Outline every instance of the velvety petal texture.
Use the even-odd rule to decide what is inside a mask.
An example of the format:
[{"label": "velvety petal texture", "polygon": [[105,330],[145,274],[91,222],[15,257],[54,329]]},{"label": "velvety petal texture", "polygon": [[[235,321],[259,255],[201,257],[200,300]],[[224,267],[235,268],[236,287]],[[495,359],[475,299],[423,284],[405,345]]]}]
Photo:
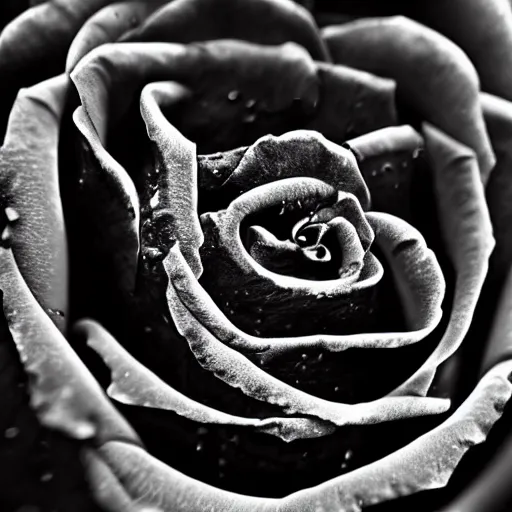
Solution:
[{"label": "velvety petal texture", "polygon": [[[506,405],[512,394],[511,340],[510,195],[512,8],[507,0],[435,2],[376,1],[206,0],[38,0],[0,7],[0,70],[5,78],[0,88],[0,275],[3,311],[0,323],[0,429],[0,457],[13,471],[0,470],[0,509],[90,511],[205,511],[320,512],[378,510],[498,511],[507,502],[508,434]],[[17,450],[28,462],[24,468],[12,452]],[[486,441],[487,450],[468,450]]]}]

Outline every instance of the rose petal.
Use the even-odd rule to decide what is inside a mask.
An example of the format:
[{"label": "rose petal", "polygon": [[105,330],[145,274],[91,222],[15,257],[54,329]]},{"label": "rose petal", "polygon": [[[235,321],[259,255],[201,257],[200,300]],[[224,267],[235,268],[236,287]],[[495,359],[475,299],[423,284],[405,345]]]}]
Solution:
[{"label": "rose petal", "polygon": [[[68,48],[74,36],[84,22],[95,12],[115,0],[93,0],[85,2],[81,0],[50,0],[46,2],[28,9],[6,26],[0,34],[0,73],[4,76],[9,76],[9,80],[3,80],[0,89],[2,96],[2,102],[0,112],[0,119],[6,119],[14,99],[20,87],[28,86],[58,74],[62,73]],[[2,120],[0,127],[0,133],[3,133],[5,127]]]},{"label": "rose petal", "polygon": [[421,116],[476,152],[483,181],[487,181],[495,160],[479,104],[479,87],[478,78],[470,61],[460,49],[441,35],[419,24],[402,17],[367,19],[336,27],[330,27],[324,30],[324,37],[336,62],[393,78],[397,81],[397,92],[406,104],[418,112]]},{"label": "rose petal", "polygon": [[307,418],[286,418],[272,417],[265,419],[254,419],[230,415],[207,406],[193,400],[173,389],[135,359],[103,328],[92,320],[83,320],[76,327],[77,331],[88,338],[87,342],[102,358],[111,371],[112,382],[106,392],[110,397],[122,403],[135,406],[156,408],[171,411],[199,423],[237,426],[254,431],[274,435],[287,442],[299,439],[318,437],[331,433],[335,430],[332,424]]},{"label": "rose petal", "polygon": [[321,180],[330,185],[337,190],[352,194],[356,197],[364,210],[368,209],[370,200],[369,192],[352,153],[328,140],[321,134],[307,130],[297,130],[279,136],[267,135],[256,141],[244,154],[234,171],[226,181],[225,185],[233,189],[232,199],[259,186],[282,179],[298,177],[309,177]]},{"label": "rose petal", "polygon": [[385,213],[377,212],[368,212],[367,218],[375,233],[377,243],[382,250],[392,270],[407,321],[408,328],[412,330],[433,329],[440,321],[442,316],[441,305],[445,290],[445,285],[441,269],[433,252],[426,247],[425,241],[419,232],[402,220]]},{"label": "rose petal", "polygon": [[141,95],[141,113],[146,125],[148,136],[153,144],[156,162],[156,173],[158,173],[158,184],[155,195],[157,199],[152,207],[153,218],[157,216],[165,222],[173,238],[179,241],[186,259],[196,276],[199,277],[202,271],[202,267],[199,250],[204,240],[197,212],[197,163],[195,145],[184,137],[169,123],[162,113],[161,107],[172,104],[181,98],[184,94],[182,86],[171,83],[154,83],[145,87]]},{"label": "rose petal", "polygon": [[316,26],[308,12],[288,0],[218,0],[214,3],[208,0],[180,0],[171,2],[152,16],[138,29],[133,30],[124,37],[124,41],[153,41],[186,43],[219,39],[238,39],[261,44],[276,45],[291,41],[297,43],[306,49],[316,61],[329,61],[329,55],[324,43],[318,35]]},{"label": "rose petal", "polygon": [[392,80],[345,66],[317,63],[317,73],[321,83],[320,100],[317,112],[313,120],[304,127],[309,130],[316,130],[320,132],[331,141],[341,144],[348,138],[367,133],[397,123],[397,114],[395,102],[396,83]]},{"label": "rose petal", "polygon": [[449,255],[456,272],[455,294],[449,324],[442,339],[424,364],[403,384],[393,391],[390,395],[426,395],[438,366],[455,352],[462,342],[469,328],[488,268],[488,260],[494,246],[491,224],[474,152],[459,143],[431,125],[425,124],[423,130],[427,152],[432,162],[442,231]]},{"label": "rose petal", "polygon": [[103,441],[119,439],[140,444],[138,437],[128,424],[111,405],[101,388],[63,336],[38,304],[21,276],[11,250],[0,247],[0,288],[3,293],[3,309],[7,323],[29,380],[31,407],[35,410],[41,424],[48,428],[57,430],[74,439]]},{"label": "rose petal", "polygon": [[[509,399],[512,391],[508,377],[512,369],[512,363],[508,361],[496,367],[484,377],[467,400],[451,417],[438,427],[398,451],[376,462],[311,488],[303,490],[279,500],[250,497],[223,491],[187,477],[162,463],[137,447],[117,442],[108,442],[96,451],[87,450],[85,461],[87,472],[90,476],[94,494],[101,505],[114,512],[127,510],[128,504],[132,507],[144,507],[150,510],[185,512],[212,508],[221,511],[293,512],[300,510],[304,512],[346,510],[358,511],[375,504],[424,490],[442,487],[446,485],[451,474],[468,448],[484,441],[489,430],[499,417],[505,402]],[[116,508],[116,499],[120,503],[123,508]]]},{"label": "rose petal", "polygon": [[190,274],[190,269],[185,265],[177,243],[170,251],[163,264],[169,278],[167,293],[170,313],[180,334],[187,340],[191,349],[200,365],[233,387],[238,388],[245,394],[256,399],[279,405],[288,414],[305,414],[334,423],[339,426],[353,424],[363,424],[386,421],[392,419],[445,412],[448,403],[446,400],[416,397],[390,397],[363,404],[349,405],[331,402],[314,397],[289,386],[262,371],[242,355],[220,342],[216,336],[205,326],[199,323],[185,305],[174,285],[175,270],[178,265]]},{"label": "rose petal", "polygon": [[110,268],[114,278],[115,286],[125,292],[133,292],[135,287],[138,258],[140,247],[139,234],[140,214],[139,199],[133,182],[123,168],[104,148],[90,118],[81,106],[73,114],[73,119],[82,136],[82,176],[79,182],[79,197],[82,213],[87,212],[89,220],[93,219],[94,230],[88,243],[96,250],[99,259]]},{"label": "rose petal", "polygon": [[140,24],[157,9],[169,1],[167,0],[143,0],[139,1],[129,0],[129,1],[114,3],[103,8],[88,18],[82,26],[73,40],[67,55],[66,68],[66,72],[70,73],[81,59],[87,54],[95,48],[103,44],[113,42],[119,39],[124,33]]},{"label": "rose petal", "polygon": [[6,229],[13,232],[12,243],[14,253],[21,272],[35,297],[61,330],[65,330],[68,310],[67,269],[67,245],[59,187],[58,164],[57,158],[60,123],[70,80],[62,75],[20,92],[11,113],[4,144],[0,150],[0,185],[3,197],[2,206],[7,209],[8,225]]},{"label": "rose petal", "polygon": [[[421,171],[418,166],[419,157],[423,150],[424,143],[422,137],[409,125],[383,128],[347,141],[345,145],[350,148],[356,156],[356,160],[370,192],[372,203],[371,210],[392,214],[418,227],[416,211],[420,211],[421,216],[426,215],[421,209],[421,199],[426,200],[428,196],[422,188],[423,198],[419,198],[414,187]],[[420,229],[423,233],[424,225]]]},{"label": "rose petal", "polygon": [[[301,117],[311,117],[318,101],[318,81],[313,62],[303,48],[291,42],[279,47],[258,46],[239,41],[214,41],[185,46],[165,43],[130,43],[108,44],[94,50],[80,62],[71,75],[78,90],[83,107],[89,115],[102,142],[106,142],[108,126],[115,126],[132,104],[134,97],[143,85],[155,81],[172,80],[192,89],[199,97],[204,96],[204,103],[193,102],[187,105],[180,129],[186,137],[188,131],[204,131],[207,135],[203,143],[207,145],[223,145],[222,150],[244,145],[243,139],[254,140],[270,130],[287,131],[283,126],[289,123],[288,116],[276,115],[291,110]],[[293,111],[294,99],[300,100],[298,112]],[[231,92],[236,92],[240,101],[230,100]],[[277,75],[287,78],[276,83],[273,78]]]},{"label": "rose petal", "polygon": [[512,101],[512,94],[510,87],[512,76],[512,11],[508,0],[456,0],[448,2],[433,3],[427,1],[418,3],[409,11],[412,16],[450,38],[466,52],[476,67],[485,90]]},{"label": "rose petal", "polygon": [[484,93],[481,93],[481,101],[490,137],[497,156],[497,164],[493,171],[486,190],[487,202],[491,217],[496,243],[496,247],[491,258],[491,275],[493,279],[498,281],[504,279],[512,261],[512,239],[510,229],[512,222],[512,210],[510,206],[510,197],[512,197],[512,181],[510,177],[510,171],[512,164],[512,103],[504,99]]}]

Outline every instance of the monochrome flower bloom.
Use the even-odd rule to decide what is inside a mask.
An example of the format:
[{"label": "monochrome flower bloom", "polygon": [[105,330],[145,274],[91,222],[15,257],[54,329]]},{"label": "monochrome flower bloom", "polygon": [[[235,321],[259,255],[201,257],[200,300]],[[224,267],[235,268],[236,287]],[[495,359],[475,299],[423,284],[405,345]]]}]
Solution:
[{"label": "monochrome flower bloom", "polygon": [[[49,2],[28,10],[4,30],[0,43],[21,53],[4,58],[21,83],[50,78],[20,92],[11,108],[6,84],[4,108],[11,110],[0,158],[4,219],[0,255],[6,351],[15,345],[26,376],[29,405],[41,427],[72,441],[71,453],[82,453],[83,477],[95,503],[107,510],[356,510],[446,485],[469,447],[483,442],[511,396],[509,348],[506,339],[508,301],[504,301],[490,340],[472,325],[487,276],[488,288],[506,276],[509,256],[504,201],[511,110],[507,99],[482,93],[473,62],[449,38],[404,17],[362,18],[318,31],[310,14],[287,0],[229,1],[176,0],[99,5]],[[463,348],[470,342],[483,346],[477,359]],[[501,94],[500,75],[485,80]],[[50,503],[42,477],[41,503]],[[497,240],[491,275],[487,270]],[[13,492],[9,504],[23,503]],[[47,35],[37,31],[50,20]],[[53,485],[67,485],[60,475]]]}]

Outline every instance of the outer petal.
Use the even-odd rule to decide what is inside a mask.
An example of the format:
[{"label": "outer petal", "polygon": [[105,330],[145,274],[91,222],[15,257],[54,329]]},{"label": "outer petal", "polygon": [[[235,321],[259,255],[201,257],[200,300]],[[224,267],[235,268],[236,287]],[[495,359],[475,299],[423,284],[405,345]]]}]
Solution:
[{"label": "outer petal", "polygon": [[402,17],[363,20],[337,27],[330,27],[324,30],[324,37],[336,63],[341,63],[395,79],[397,83],[399,96],[406,105],[432,124],[438,126],[448,134],[476,151],[483,181],[487,180],[495,161],[491,145],[486,132],[478,96],[479,88],[478,77],[469,60],[461,50],[447,39],[427,28]]},{"label": "outer petal", "polygon": [[433,28],[451,39],[465,51],[474,64],[479,74],[484,90],[512,101],[511,85],[512,80],[512,11],[509,0],[456,0],[448,2],[431,2],[427,1],[415,2],[414,8],[405,8],[405,12]]},{"label": "outer petal", "polygon": [[324,43],[318,35],[316,26],[309,13],[289,0],[218,0],[214,2],[207,0],[178,0],[171,2],[157,12],[145,22],[143,26],[130,32],[122,39],[126,41],[151,41],[184,43],[220,39],[238,39],[261,44],[276,45],[291,41],[299,44],[309,51],[314,60],[325,61],[330,59]]},{"label": "outer petal", "polygon": [[476,163],[474,153],[430,125],[425,125],[424,130],[427,152],[432,160],[435,176],[435,184],[443,236],[456,273],[456,281],[453,305],[448,326],[441,341],[425,363],[403,384],[392,393],[396,395],[426,394],[430,386],[437,367],[455,352],[462,342],[469,328],[488,268],[488,260],[494,245],[492,234],[492,228]]},{"label": "outer petal", "polygon": [[169,0],[130,0],[125,2],[114,3],[103,8],[90,17],[83,25],[72,42],[67,55],[66,68],[66,72],[70,73],[74,68],[81,58],[94,49],[102,44],[113,42],[117,40],[126,32],[144,20],[152,13]]},{"label": "outer petal", "polygon": [[67,266],[67,245],[59,187],[58,164],[57,158],[60,124],[69,84],[68,78],[62,75],[20,92],[12,111],[4,144],[0,150],[0,187],[2,191],[2,206],[7,209],[8,225],[6,233],[13,231],[13,250],[21,271],[35,297],[60,329],[64,331],[68,314]]},{"label": "outer petal", "polygon": [[444,486],[457,464],[470,446],[483,442],[489,430],[498,418],[512,391],[508,377],[512,369],[512,364],[508,361],[496,367],[484,377],[475,390],[461,407],[446,421],[438,427],[397,452],[368,466],[279,500],[265,499],[239,495],[220,490],[189,478],[156,460],[139,448],[116,442],[108,443],[95,452],[88,449],[86,463],[95,495],[101,504],[113,512],[124,510],[141,511],[144,507],[165,512],[186,512],[213,508],[218,511],[245,512],[314,512],[320,509],[326,512],[345,511],[357,511],[378,503],[425,490]]}]

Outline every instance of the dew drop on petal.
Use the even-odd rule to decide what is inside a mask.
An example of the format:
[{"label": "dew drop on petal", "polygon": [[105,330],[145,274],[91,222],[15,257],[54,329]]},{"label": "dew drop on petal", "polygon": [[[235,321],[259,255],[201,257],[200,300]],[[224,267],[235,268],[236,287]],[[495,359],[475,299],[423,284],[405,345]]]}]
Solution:
[{"label": "dew drop on petal", "polygon": [[231,101],[235,101],[239,98],[240,94],[241,93],[237,90],[233,90],[228,93],[228,99]]},{"label": "dew drop on petal", "polygon": [[14,208],[10,207],[6,207],[5,209],[5,213],[8,220],[10,223],[17,221],[20,217],[19,213]]},{"label": "dew drop on petal", "polygon": [[11,428],[7,428],[4,433],[5,438],[12,439],[16,437],[19,433],[19,428],[15,427],[9,427]]},{"label": "dew drop on petal", "polygon": [[43,473],[40,480],[45,483],[48,482],[53,478],[53,474],[49,472],[44,472],[46,473]]},{"label": "dew drop on petal", "polygon": [[256,115],[254,114],[249,114],[243,118],[243,122],[246,123],[253,123],[256,119]]}]

